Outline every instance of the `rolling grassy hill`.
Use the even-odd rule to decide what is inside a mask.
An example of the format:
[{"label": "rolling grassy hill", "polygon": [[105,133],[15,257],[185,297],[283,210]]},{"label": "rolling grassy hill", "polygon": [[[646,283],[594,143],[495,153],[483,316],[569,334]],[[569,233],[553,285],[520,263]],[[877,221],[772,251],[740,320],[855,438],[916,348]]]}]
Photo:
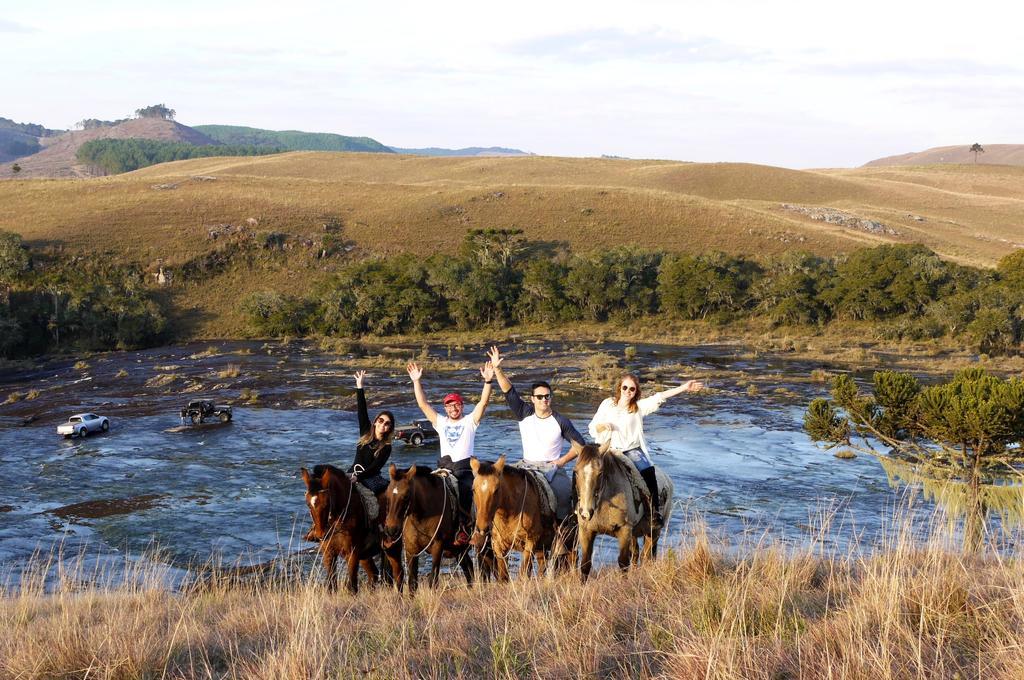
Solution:
[{"label": "rolling grassy hill", "polygon": [[984,153],[974,154],[969,151],[971,144],[960,144],[962,145],[937,147],[918,152],[913,152],[880,158],[866,163],[864,167],[889,166],[902,166],[940,164],[975,164],[1010,165],[1024,165],[1024,144],[1000,144],[984,145]]},{"label": "rolling grassy hill", "polygon": [[[288,234],[293,246],[269,258],[233,262],[199,285],[181,275],[166,292],[186,313],[188,326],[195,335],[231,335],[245,326],[237,302],[246,292],[266,288],[304,293],[348,258],[371,252],[453,252],[470,228],[520,228],[528,239],[555,243],[579,251],[627,244],[688,253],[715,250],[758,256],[801,250],[830,255],[887,242],[921,242],[947,258],[968,264],[988,266],[1024,243],[1024,168],[1005,166],[947,166],[800,171],[752,165],[532,157],[494,158],[433,158],[375,154],[297,152],[265,157],[196,159],[158,165],[124,175],[80,181],[8,181],[0,183],[0,228],[19,232],[31,245],[58,245],[89,258],[121,258],[179,271],[224,246],[209,235],[211,226],[224,225]],[[337,258],[318,259],[316,244],[327,222],[340,225],[355,251]],[[834,223],[813,218],[824,208],[851,219]],[[860,219],[885,226],[882,230],[860,227]]]}]

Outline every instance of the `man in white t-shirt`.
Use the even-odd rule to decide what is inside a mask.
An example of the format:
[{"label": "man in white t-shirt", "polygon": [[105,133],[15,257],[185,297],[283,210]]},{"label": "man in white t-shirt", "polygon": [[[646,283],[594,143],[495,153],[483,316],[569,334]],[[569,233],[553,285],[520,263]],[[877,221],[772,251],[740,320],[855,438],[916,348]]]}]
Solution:
[{"label": "man in white t-shirt", "polygon": [[557,501],[556,515],[560,522],[572,511],[572,479],[564,467],[578,455],[574,448],[563,454],[563,442],[576,443],[582,446],[587,443],[568,418],[552,409],[553,394],[550,385],[544,381],[537,381],[532,384],[529,396],[530,403],[524,401],[499,366],[503,360],[498,347],[492,346],[488,354],[492,366],[509,408],[518,420],[523,449],[523,460],[525,465],[543,471],[551,486]]},{"label": "man in white t-shirt", "polygon": [[439,414],[427,403],[421,381],[423,371],[416,363],[410,362],[406,368],[413,383],[415,396],[418,406],[437,431],[440,439],[440,448],[438,466],[452,471],[458,483],[459,504],[462,517],[460,521],[461,527],[454,542],[458,545],[466,545],[469,541],[468,527],[470,523],[471,512],[473,476],[470,461],[474,454],[475,433],[488,405],[495,370],[488,361],[480,370],[484,383],[479,403],[469,414],[464,414],[464,400],[458,392],[449,393],[443,399],[444,415]]}]

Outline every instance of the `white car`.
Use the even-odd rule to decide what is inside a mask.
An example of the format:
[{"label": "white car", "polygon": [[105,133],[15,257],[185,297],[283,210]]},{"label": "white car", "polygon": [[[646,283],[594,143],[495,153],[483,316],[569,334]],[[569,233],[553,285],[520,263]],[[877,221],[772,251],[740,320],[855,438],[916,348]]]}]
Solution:
[{"label": "white car", "polygon": [[105,432],[109,430],[109,419],[92,413],[75,414],[69,418],[68,422],[58,426],[57,433],[67,437],[86,437],[89,433],[100,431]]}]

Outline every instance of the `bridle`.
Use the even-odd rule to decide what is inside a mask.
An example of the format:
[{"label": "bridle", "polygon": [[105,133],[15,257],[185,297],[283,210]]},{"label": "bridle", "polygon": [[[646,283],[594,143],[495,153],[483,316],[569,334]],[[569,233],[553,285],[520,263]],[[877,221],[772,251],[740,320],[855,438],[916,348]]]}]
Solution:
[{"label": "bridle", "polygon": [[[603,497],[607,481],[607,476],[604,469],[604,461],[602,461],[598,484],[592,495],[591,502],[593,503],[595,514],[599,505],[599,501]],[[576,513],[578,520],[582,521],[581,512],[581,504],[577,501]],[[587,466],[592,466],[594,461],[591,460],[586,463]],[[577,469],[577,473],[580,471]]]}]

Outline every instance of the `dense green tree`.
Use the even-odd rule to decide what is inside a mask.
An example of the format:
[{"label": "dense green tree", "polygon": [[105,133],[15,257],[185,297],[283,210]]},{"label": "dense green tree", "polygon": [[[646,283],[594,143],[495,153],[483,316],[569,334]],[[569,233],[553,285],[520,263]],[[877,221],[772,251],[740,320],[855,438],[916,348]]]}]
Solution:
[{"label": "dense green tree", "polygon": [[523,274],[522,291],[516,306],[516,315],[519,320],[525,322],[557,323],[572,318],[573,313],[563,287],[569,271],[567,264],[544,258],[529,261]]},{"label": "dense green tree", "polygon": [[251,146],[197,145],[186,143],[134,138],[126,139],[99,139],[86,142],[76,151],[76,156],[79,161],[93,166],[109,174],[127,172],[158,163],[204,157],[265,155],[280,152],[280,149]]},{"label": "dense green tree", "polygon": [[30,270],[30,255],[28,250],[25,246],[20,235],[12,232],[0,230],[0,284],[12,284],[24,276]]},{"label": "dense green tree", "polygon": [[593,321],[602,321],[610,319],[634,319],[657,311],[657,276],[663,254],[632,247],[620,247],[611,250],[573,257],[569,263],[569,271],[564,284],[564,293],[580,318]]},{"label": "dense green tree", "polygon": [[687,255],[666,257],[661,267],[658,282],[662,310],[675,316],[690,319],[702,319],[713,313],[735,312],[744,308],[750,300],[749,292],[752,284],[760,275],[760,269],[756,263],[747,259],[716,252],[705,255],[693,256]]},{"label": "dense green tree", "polygon": [[751,292],[758,311],[766,315],[776,324],[819,324],[828,320],[828,310],[820,298],[820,291],[833,274],[832,261],[807,253],[793,252],[770,260],[765,267],[763,276],[756,280]]},{"label": "dense green tree", "polygon": [[1019,446],[1024,439],[1024,382],[1018,378],[1003,380],[977,368],[962,370],[946,383],[923,387],[912,375],[888,371],[874,373],[872,393],[863,395],[850,375],[838,376],[833,382],[830,399],[816,399],[809,406],[804,418],[804,427],[810,437],[829,446],[847,445],[883,459],[894,459],[913,466],[917,473],[928,478],[960,485],[967,497],[967,546],[976,547],[980,538],[980,529],[989,510],[987,499],[991,497],[984,485],[1018,476],[1024,463],[1024,450]]},{"label": "dense green tree", "polygon": [[135,110],[136,117],[141,118],[159,118],[169,120],[174,120],[176,112],[163,104],[157,104]]}]

